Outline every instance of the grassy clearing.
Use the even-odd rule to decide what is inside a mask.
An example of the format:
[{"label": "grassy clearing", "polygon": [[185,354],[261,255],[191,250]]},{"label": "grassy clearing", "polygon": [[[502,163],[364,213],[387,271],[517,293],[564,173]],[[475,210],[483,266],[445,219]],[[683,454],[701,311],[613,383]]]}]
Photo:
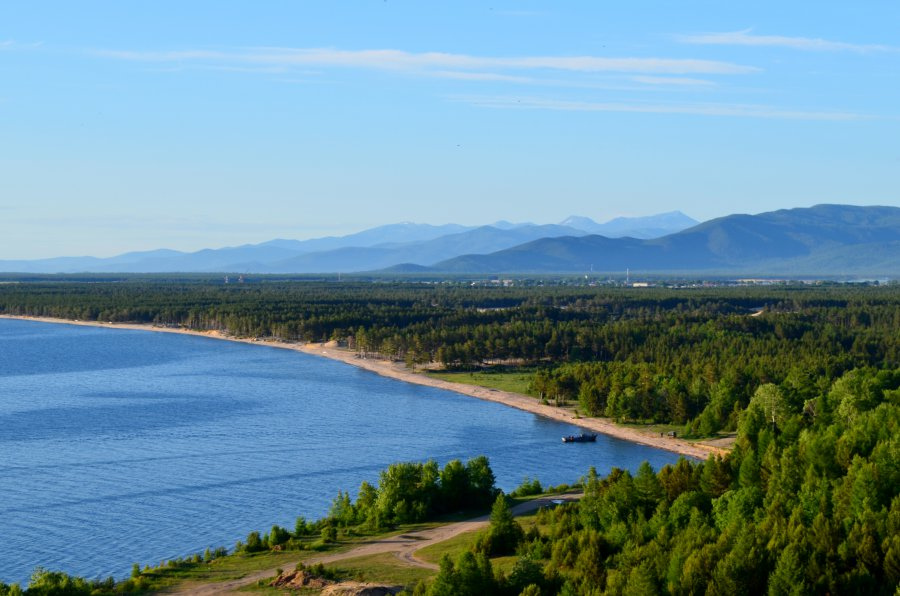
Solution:
[{"label": "grassy clearing", "polygon": [[[484,530],[476,530],[464,533],[442,542],[423,548],[415,553],[417,557],[434,564],[439,564],[441,559],[447,554],[454,561],[462,553],[468,550],[472,550],[479,536]],[[506,573],[511,571],[518,557],[514,556],[491,557],[491,564],[495,570],[499,569]],[[528,527],[523,523],[523,527]]]},{"label": "grassy clearing", "polygon": [[[257,572],[267,570],[284,569],[294,569],[298,562],[326,553],[339,553],[350,549],[363,542],[434,527],[443,524],[435,522],[405,525],[390,531],[376,534],[363,534],[344,538],[322,550],[303,549],[278,552],[268,551],[250,554],[233,554],[218,558],[208,563],[190,564],[179,567],[163,567],[142,573],[142,580],[146,588],[152,591],[169,590],[175,588],[184,589],[194,585],[213,583],[240,579]],[[254,584],[246,589],[258,590],[262,589],[276,593],[282,592],[269,588],[263,588]]]},{"label": "grassy clearing", "polygon": [[429,546],[416,551],[415,555],[425,561],[435,564],[439,564],[441,559],[444,555],[448,555],[454,560],[459,554],[467,550],[471,550],[475,543],[478,536],[483,530],[474,530],[472,531],[463,533],[444,541]]},{"label": "grassy clearing", "polygon": [[412,586],[420,580],[434,577],[436,571],[419,567],[410,566],[399,559],[392,553],[383,553],[339,561],[331,566],[344,579],[362,582],[369,582],[382,584]]},{"label": "grassy clearing", "polygon": [[493,371],[489,370],[474,372],[427,372],[428,376],[434,378],[450,382],[477,386],[522,394],[531,395],[528,390],[533,374],[532,370],[523,369],[512,371],[507,370],[501,371]]},{"label": "grassy clearing", "polygon": [[[481,529],[463,533],[444,541],[426,547],[415,552],[416,556],[430,563],[439,564],[442,557],[448,555],[455,560],[460,553],[473,549],[478,538],[485,530]],[[533,526],[537,525],[537,517],[536,512],[532,512],[516,517],[516,519],[526,531]],[[499,565],[506,571],[507,562],[510,568],[518,557],[497,557],[491,559],[493,565]],[[518,503],[529,499],[518,499]],[[505,561],[510,558],[511,562]]]},{"label": "grassy clearing", "polygon": [[231,555],[217,559],[211,562],[179,568],[154,570],[141,575],[147,580],[151,591],[163,590],[177,587],[181,588],[194,584],[214,583],[239,579],[259,571],[281,568],[292,570],[301,559],[318,554],[314,551],[288,551],[286,552],[266,552],[249,555]]}]

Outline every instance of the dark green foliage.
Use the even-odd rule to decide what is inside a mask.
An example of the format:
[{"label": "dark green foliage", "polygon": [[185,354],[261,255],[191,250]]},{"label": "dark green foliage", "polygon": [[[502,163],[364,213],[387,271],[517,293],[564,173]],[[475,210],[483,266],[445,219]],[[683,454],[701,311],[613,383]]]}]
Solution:
[{"label": "dark green foliage", "polygon": [[514,497],[520,497],[538,495],[544,492],[544,489],[538,478],[530,479],[526,477],[520,485],[509,494]]},{"label": "dark green foliage", "polygon": [[248,535],[245,543],[243,547],[243,551],[249,553],[258,552],[266,549],[267,547],[265,543],[262,539],[258,531],[251,531]]},{"label": "dark green foliage", "polygon": [[[635,474],[615,469],[603,479],[590,470],[585,480],[585,495],[581,502],[539,514],[545,534],[529,531],[519,551],[548,562],[545,571],[556,570],[559,593],[578,594],[772,594],[859,593],[892,596],[900,578],[900,438],[900,408],[895,392],[900,385],[900,371],[854,370],[810,395],[805,387],[796,388],[821,404],[814,419],[780,402],[790,397],[773,386],[761,388],[741,421],[737,446],[729,456],[695,464],[684,459],[655,473],[645,464]],[[851,402],[851,415],[838,415]],[[834,447],[820,450],[828,442]]]},{"label": "dark green foliage", "polygon": [[267,544],[270,548],[283,545],[290,539],[291,535],[286,529],[282,528],[277,525],[273,525],[268,537]]},{"label": "dark green foliage", "polygon": [[48,596],[62,594],[74,596],[81,595],[90,595],[94,588],[91,582],[83,578],[71,576],[60,572],[49,571],[39,567],[33,573],[30,579],[26,594],[44,595]]},{"label": "dark green foliage", "polygon": [[333,543],[337,541],[337,529],[334,525],[329,524],[322,526],[321,535],[321,541],[325,544]]},{"label": "dark green foliage", "polygon": [[428,587],[425,593],[429,596],[483,596],[497,593],[498,588],[490,562],[485,555],[465,551],[459,555],[455,562],[450,559],[449,555],[445,555],[441,560],[439,573]]},{"label": "dark green foliage", "polygon": [[476,548],[476,552],[483,553],[488,556],[499,556],[513,554],[525,536],[523,530],[518,522],[514,519],[504,495],[498,495],[492,508],[489,527],[479,538]]},{"label": "dark green foliage", "polygon": [[512,594],[523,594],[535,596],[539,596],[546,591],[550,594],[552,586],[552,582],[545,577],[541,565],[536,561],[529,557],[520,557],[516,562],[505,582],[506,592]]}]

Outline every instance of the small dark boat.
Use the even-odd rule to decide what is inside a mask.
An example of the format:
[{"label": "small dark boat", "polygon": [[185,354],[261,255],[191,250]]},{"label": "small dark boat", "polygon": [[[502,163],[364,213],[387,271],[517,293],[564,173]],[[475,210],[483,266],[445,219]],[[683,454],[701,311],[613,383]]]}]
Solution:
[{"label": "small dark boat", "polygon": [[594,434],[583,433],[579,435],[574,435],[566,436],[562,437],[562,442],[567,443],[595,442],[598,435]]}]

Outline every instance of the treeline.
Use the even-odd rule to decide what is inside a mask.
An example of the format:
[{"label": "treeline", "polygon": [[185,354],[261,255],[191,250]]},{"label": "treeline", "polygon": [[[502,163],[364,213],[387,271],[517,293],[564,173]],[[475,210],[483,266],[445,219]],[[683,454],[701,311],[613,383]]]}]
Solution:
[{"label": "treeline", "polygon": [[538,366],[531,388],[535,396],[558,402],[578,401],[580,414],[609,416],[617,419],[685,424],[687,433],[699,436],[736,428],[738,416],[762,383],[780,383],[796,402],[811,398],[806,381],[811,377],[823,388],[847,371],[860,366],[900,367],[900,287],[797,286],[690,289],[627,289],[556,286],[511,288],[418,283],[371,283],[271,282],[237,285],[212,284],[208,281],[118,281],[114,283],[43,282],[0,285],[0,313],[88,320],[146,323],[289,341],[337,341],[367,357],[403,360],[410,364],[438,362],[449,368],[463,369],[494,364]]},{"label": "treeline", "polygon": [[634,474],[617,469],[604,478],[589,472],[582,502],[539,512],[536,526],[521,536],[516,547],[519,558],[511,574],[498,574],[477,547],[454,561],[445,560],[435,581],[417,586],[414,594],[473,596],[490,593],[515,595],[672,594],[860,594],[891,596],[900,584],[900,414],[900,371],[862,369],[848,372],[801,407],[791,401],[781,385],[765,384],[756,391],[746,411],[740,415],[738,444],[729,456],[695,464],[685,460],[656,472],[646,463]]},{"label": "treeline", "polygon": [[[282,549],[319,548],[338,539],[339,532],[377,531],[395,527],[399,525],[420,522],[453,512],[487,509],[499,492],[495,485],[495,477],[486,456],[477,456],[464,464],[459,460],[452,460],[441,469],[435,461],[395,463],[380,473],[377,487],[363,481],[354,502],[348,492],[340,491],[333,501],[327,516],[315,522],[309,522],[302,516],[297,518],[293,533],[276,525],[266,534],[262,535],[257,531],[250,532],[245,542],[238,542],[234,551],[250,553],[277,548]],[[311,545],[308,538],[319,535],[321,541]]]},{"label": "treeline", "polygon": [[374,529],[380,529],[401,524],[420,522],[443,514],[468,510],[483,510],[489,507],[499,492],[495,485],[495,477],[486,456],[477,456],[464,464],[459,460],[451,460],[441,470],[433,459],[425,463],[398,463],[381,472],[377,488],[366,482],[361,483],[356,501],[352,501],[348,493],[340,492],[332,504],[328,518],[329,522],[341,527],[361,525]]}]

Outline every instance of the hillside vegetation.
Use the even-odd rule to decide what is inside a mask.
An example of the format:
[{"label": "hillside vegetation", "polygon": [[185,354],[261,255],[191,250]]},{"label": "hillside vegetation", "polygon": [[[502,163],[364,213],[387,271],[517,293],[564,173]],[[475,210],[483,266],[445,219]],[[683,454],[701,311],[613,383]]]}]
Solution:
[{"label": "hillside vegetation", "polygon": [[510,574],[497,574],[480,546],[454,560],[445,559],[435,581],[419,585],[414,593],[431,595],[530,594],[747,594],[894,594],[900,578],[900,372],[860,369],[849,372],[821,391],[801,410],[788,404],[781,386],[762,385],[741,417],[737,447],[726,457],[693,464],[684,459],[655,473],[646,462],[635,475],[617,469],[602,479],[589,471],[582,501],[539,513],[538,526],[517,540],[518,561]]}]

